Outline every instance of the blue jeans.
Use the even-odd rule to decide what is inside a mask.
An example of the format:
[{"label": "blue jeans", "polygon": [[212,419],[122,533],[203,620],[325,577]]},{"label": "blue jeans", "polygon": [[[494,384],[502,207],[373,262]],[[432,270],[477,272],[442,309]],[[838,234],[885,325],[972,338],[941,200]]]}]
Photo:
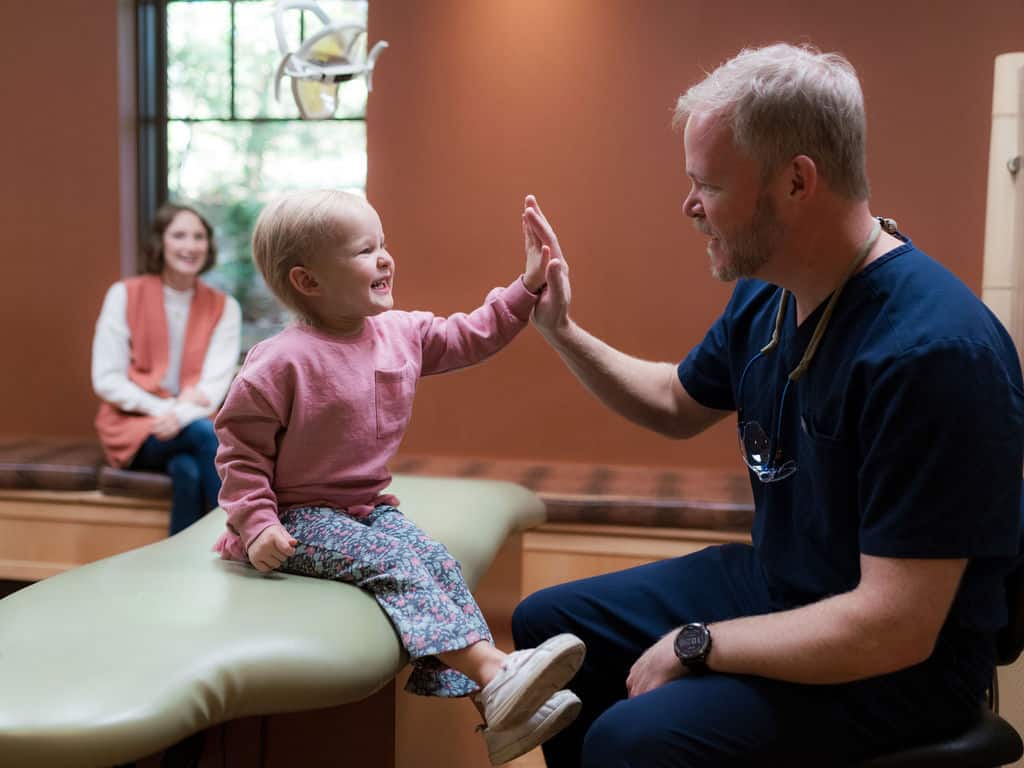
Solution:
[{"label": "blue jeans", "polygon": [[969,664],[972,653],[954,640],[940,645],[930,660],[893,674],[839,685],[802,685],[749,676],[710,673],[703,676],[685,676],[635,698],[626,698],[625,679],[638,656],[671,629],[689,621],[713,621],[780,610],[766,587],[757,556],[749,546],[736,544],[708,548],[690,555],[541,590],[526,598],[513,613],[513,634],[517,648],[533,647],[558,632],[574,632],[588,645],[584,665],[569,686],[583,701],[582,713],[571,726],[544,745],[547,768],[676,768],[849,766],[875,754],[955,733],[977,718],[986,682],[991,679],[991,665]]},{"label": "blue jeans", "polygon": [[172,479],[172,506],[169,534],[173,535],[187,527],[217,505],[221,482],[216,470],[214,461],[218,442],[210,419],[200,419],[189,424],[170,440],[162,441],[151,434],[144,442],[130,464],[128,469],[166,472]]}]

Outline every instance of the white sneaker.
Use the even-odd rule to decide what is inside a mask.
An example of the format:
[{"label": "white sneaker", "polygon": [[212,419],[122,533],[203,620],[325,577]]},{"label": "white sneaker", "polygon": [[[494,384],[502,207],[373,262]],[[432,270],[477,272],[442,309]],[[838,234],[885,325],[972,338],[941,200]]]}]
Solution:
[{"label": "white sneaker", "polygon": [[509,655],[501,670],[476,696],[488,728],[494,730],[502,730],[526,722],[556,692],[572,679],[582,664],[585,653],[585,645],[577,636],[560,633],[535,648],[513,652]]},{"label": "white sneaker", "polygon": [[480,726],[487,745],[490,760],[493,765],[502,765],[526,753],[550,739],[573,722],[581,709],[580,699],[569,690],[560,690],[554,694],[525,722],[520,725],[501,730],[489,727]]}]

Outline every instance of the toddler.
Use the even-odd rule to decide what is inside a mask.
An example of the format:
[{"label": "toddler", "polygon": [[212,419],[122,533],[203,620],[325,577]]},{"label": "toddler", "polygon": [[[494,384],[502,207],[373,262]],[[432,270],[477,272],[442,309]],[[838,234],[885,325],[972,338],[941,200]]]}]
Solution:
[{"label": "toddler", "polygon": [[375,209],[362,197],[338,191],[293,192],[269,204],[260,214],[253,235],[253,257],[271,291],[296,314],[299,321],[251,349],[214,424],[220,444],[216,462],[223,484],[219,502],[228,514],[227,529],[215,546],[223,557],[248,562],[261,571],[274,570],[350,582],[372,593],[392,622],[414,666],[406,689],[416,694],[452,697],[471,695],[486,722],[483,731],[492,763],[506,762],[531,749],[573,722],[581,702],[563,687],[583,663],[584,644],[573,635],[557,635],[535,648],[507,654],[494,647],[492,636],[452,556],[399,512],[397,499],[383,492],[392,480],[386,465],[397,449],[409,421],[417,378],[469,366],[497,352],[525,326],[543,285],[548,254],[526,236],[526,272],[504,288],[494,289],[476,311],[443,318],[428,313],[392,310],[396,262],[386,249],[381,221]]}]

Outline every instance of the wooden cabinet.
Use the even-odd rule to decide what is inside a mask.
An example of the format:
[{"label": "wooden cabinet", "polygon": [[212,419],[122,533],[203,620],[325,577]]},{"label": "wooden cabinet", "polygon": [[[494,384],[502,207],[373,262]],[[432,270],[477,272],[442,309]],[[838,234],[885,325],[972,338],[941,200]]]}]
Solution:
[{"label": "wooden cabinet", "polygon": [[524,534],[523,592],[524,596],[545,587],[573,580],[612,572],[668,558],[689,554],[712,544],[750,540],[748,535],[733,532],[690,529],[559,523],[550,523]]}]

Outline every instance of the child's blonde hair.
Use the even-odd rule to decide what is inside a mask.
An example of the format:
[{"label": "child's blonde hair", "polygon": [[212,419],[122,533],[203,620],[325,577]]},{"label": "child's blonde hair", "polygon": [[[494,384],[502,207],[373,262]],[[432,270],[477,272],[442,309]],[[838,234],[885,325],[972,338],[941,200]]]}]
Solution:
[{"label": "child's blonde hair", "polygon": [[305,265],[328,245],[338,240],[343,212],[355,203],[368,204],[362,197],[348,192],[324,189],[288,193],[268,203],[261,212],[255,224],[252,239],[252,256],[267,285],[278,300],[307,323],[314,325],[318,322],[291,283],[289,274],[292,267]]}]

